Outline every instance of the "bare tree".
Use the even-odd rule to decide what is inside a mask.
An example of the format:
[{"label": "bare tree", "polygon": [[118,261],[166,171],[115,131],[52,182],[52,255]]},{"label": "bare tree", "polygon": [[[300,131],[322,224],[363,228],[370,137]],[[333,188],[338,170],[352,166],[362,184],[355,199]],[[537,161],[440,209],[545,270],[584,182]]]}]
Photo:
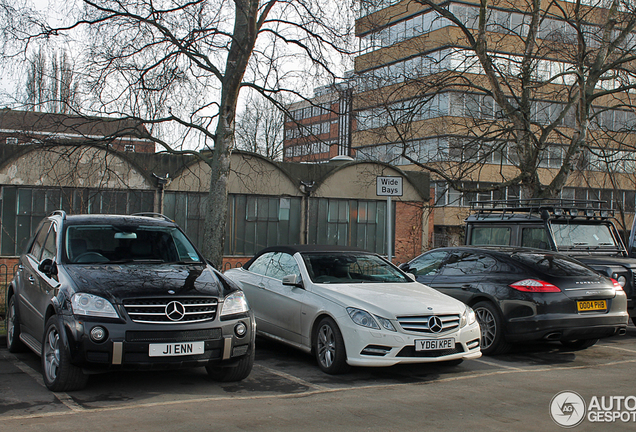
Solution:
[{"label": "bare tree", "polygon": [[273,160],[282,160],[283,148],[285,114],[278,106],[274,105],[268,100],[257,95],[247,98],[244,109],[238,116],[236,126],[236,148],[242,150],[253,152],[261,155]]},{"label": "bare tree", "polygon": [[25,89],[26,96],[25,105],[31,110],[56,113],[71,113],[79,110],[79,97],[78,84],[68,53],[64,50],[61,54],[55,53],[49,60],[44,50],[40,49],[29,57]]},{"label": "bare tree", "polygon": [[[368,83],[359,97],[359,143],[392,143],[387,152],[390,159],[400,158],[430,171],[457,190],[474,194],[483,189],[471,188],[477,181],[490,182],[490,188],[502,191],[509,187],[518,187],[525,198],[557,196],[573,173],[579,175],[591,169],[590,159],[633,152],[632,138],[636,123],[632,93],[635,87],[636,17],[632,2],[627,0],[572,0],[565,2],[533,0],[482,0],[475,4],[445,4],[432,0],[412,0],[430,9],[428,27],[409,34],[408,23],[399,49],[375,50],[358,60],[358,69],[368,67],[382,55],[393,55],[397,62],[386,67],[363,73],[359,81]],[[380,25],[387,22],[387,13],[402,13],[401,9],[385,10],[358,21],[359,28],[371,29],[377,47],[389,46]],[[396,24],[391,37],[400,31]],[[439,137],[434,143],[425,137]],[[409,53],[425,54],[409,58]],[[610,185],[606,175],[603,182]]]},{"label": "bare tree", "polygon": [[[168,152],[194,154],[210,166],[211,174],[202,251],[218,267],[222,262],[227,204],[227,186],[231,151],[234,147],[236,109],[241,90],[248,87],[276,103],[275,95],[297,86],[301,77],[311,74],[324,77],[323,81],[335,80],[338,66],[350,43],[350,5],[346,2],[335,3],[321,0],[80,0],[65,3],[68,13],[61,26],[43,22],[24,12],[10,14],[13,33],[29,44],[59,35],[70,37],[84,32],[73,42],[85,50],[85,71],[88,86],[94,98],[92,106],[95,113],[131,118],[143,122],[153,134],[152,138]],[[28,33],[23,24],[37,22],[34,33]],[[0,0],[7,11],[15,8],[9,0]],[[162,137],[155,135],[160,126]]]}]

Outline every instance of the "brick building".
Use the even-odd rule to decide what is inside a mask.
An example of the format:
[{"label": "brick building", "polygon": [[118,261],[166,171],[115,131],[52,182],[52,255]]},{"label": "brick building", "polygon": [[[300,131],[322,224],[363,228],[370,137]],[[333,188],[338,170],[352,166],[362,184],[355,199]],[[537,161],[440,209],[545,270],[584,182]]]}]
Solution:
[{"label": "brick building", "polygon": [[81,143],[110,146],[114,151],[146,153],[155,153],[155,144],[149,139],[150,135],[144,126],[139,122],[127,119],[99,117],[91,117],[63,114],[13,110],[5,108],[0,110],[0,143],[17,145],[32,144],[42,144]]},{"label": "brick building", "polygon": [[[493,186],[513,180],[526,157],[513,143],[481,63],[458,25],[428,5],[416,0],[384,0],[375,2],[361,2],[356,28],[361,50],[355,61],[354,73],[345,86],[351,90],[350,153],[356,160],[370,160],[388,163],[409,170],[418,169],[403,155],[403,151],[418,162],[461,180],[462,187],[472,191],[463,193],[455,189],[439,174],[431,174],[435,205],[433,246],[462,242],[463,222],[469,211],[468,202],[523,198],[521,188],[515,184],[493,191]],[[541,4],[536,41],[539,46],[532,60],[532,83],[523,92],[516,77],[519,73],[532,15],[531,3],[520,0],[496,0],[489,3],[485,15],[485,36],[492,61],[497,64],[508,99],[515,103],[528,95],[526,120],[537,134],[536,175],[547,185],[557,176],[576,139],[579,106],[582,102],[573,98],[573,78],[576,74],[572,61],[581,51],[577,44],[579,35],[584,43],[586,60],[580,68],[588,68],[601,44],[608,10],[599,2],[582,2],[579,10],[570,1]],[[563,199],[604,200],[617,212],[619,225],[625,230],[631,226],[636,198],[635,170],[636,116],[629,91],[603,95],[607,91],[633,81],[636,77],[624,67],[622,71],[609,72],[589,94],[599,95],[590,104],[591,113],[584,143],[572,160],[573,168],[559,193]],[[331,93],[292,106],[303,113],[286,124],[288,136],[296,138],[297,124],[318,125],[320,121],[316,111],[327,98],[334,107],[341,94],[334,87]],[[478,30],[481,3],[475,0],[436,2],[475,35]],[[308,143],[302,152],[295,153],[294,160],[321,160],[334,155],[333,146],[319,147],[336,139],[337,128],[331,127],[329,141],[317,132],[302,138]],[[618,37],[621,29],[630,25],[634,12],[626,10],[617,15],[610,37]],[[631,32],[619,46],[627,56],[636,46],[636,33]]]}]

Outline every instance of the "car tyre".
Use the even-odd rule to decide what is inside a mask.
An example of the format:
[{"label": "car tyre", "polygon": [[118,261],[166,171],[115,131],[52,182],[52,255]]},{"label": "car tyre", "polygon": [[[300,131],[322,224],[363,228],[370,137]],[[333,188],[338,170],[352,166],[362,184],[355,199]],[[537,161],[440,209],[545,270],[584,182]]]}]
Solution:
[{"label": "car tyre", "polygon": [[248,377],[252,370],[255,359],[255,348],[253,344],[250,349],[250,353],[239,359],[236,365],[230,366],[220,366],[213,364],[206,365],[206,370],[209,377],[215,381],[222,382],[233,382],[240,381]]},{"label": "car tyre", "polygon": [[7,337],[7,347],[10,353],[15,353],[26,351],[26,346],[21,342],[20,337],[21,330],[14,294],[9,299],[7,307],[6,323]]},{"label": "car tyre", "polygon": [[343,337],[335,321],[329,317],[325,317],[318,324],[313,340],[313,348],[316,359],[321,370],[326,373],[334,375],[347,372],[350,368],[346,361],[346,351]]},{"label": "car tyre", "polygon": [[88,379],[88,375],[84,374],[81,368],[70,363],[70,354],[67,347],[62,340],[62,336],[63,329],[59,327],[55,314],[47,320],[44,335],[41,359],[42,361],[42,372],[45,385],[50,390],[56,392],[79,390],[86,386]]},{"label": "car tyre", "polygon": [[562,340],[561,343],[566,348],[574,350],[580,350],[588,348],[596,344],[599,339],[580,339],[578,340]]},{"label": "car tyre", "polygon": [[475,304],[473,308],[481,329],[481,352],[485,355],[493,355],[504,354],[510,350],[511,345],[505,341],[503,319],[500,314],[495,305],[487,301],[483,301]]}]

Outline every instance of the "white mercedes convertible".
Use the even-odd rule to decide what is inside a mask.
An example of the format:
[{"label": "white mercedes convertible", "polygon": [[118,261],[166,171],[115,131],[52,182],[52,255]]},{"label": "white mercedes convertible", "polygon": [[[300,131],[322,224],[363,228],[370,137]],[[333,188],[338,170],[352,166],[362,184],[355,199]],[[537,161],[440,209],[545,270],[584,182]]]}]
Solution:
[{"label": "white mercedes convertible", "polygon": [[480,357],[480,327],[471,308],[459,301],[415,281],[412,277],[378,255],[358,249],[336,246],[297,245],[269,247],[261,251],[241,268],[229,270],[224,274],[241,286],[256,317],[258,334],[288,344],[315,355],[319,366],[325,373],[334,374],[346,372],[350,366],[389,366],[402,363],[446,362],[453,364]]}]

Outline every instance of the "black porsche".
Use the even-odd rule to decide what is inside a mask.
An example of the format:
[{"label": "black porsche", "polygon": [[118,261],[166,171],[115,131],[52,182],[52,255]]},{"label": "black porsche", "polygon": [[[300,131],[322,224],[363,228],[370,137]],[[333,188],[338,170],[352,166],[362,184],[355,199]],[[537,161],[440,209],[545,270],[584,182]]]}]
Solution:
[{"label": "black porsche", "polygon": [[418,281],[464,302],[473,308],[481,327],[482,341],[482,353],[487,354],[501,354],[509,349],[511,343],[534,340],[555,340],[572,349],[583,349],[593,345],[601,338],[625,333],[628,320],[626,296],[618,282],[567,256],[550,251],[524,248],[450,247],[431,250],[402,265],[401,269],[413,274]]}]

